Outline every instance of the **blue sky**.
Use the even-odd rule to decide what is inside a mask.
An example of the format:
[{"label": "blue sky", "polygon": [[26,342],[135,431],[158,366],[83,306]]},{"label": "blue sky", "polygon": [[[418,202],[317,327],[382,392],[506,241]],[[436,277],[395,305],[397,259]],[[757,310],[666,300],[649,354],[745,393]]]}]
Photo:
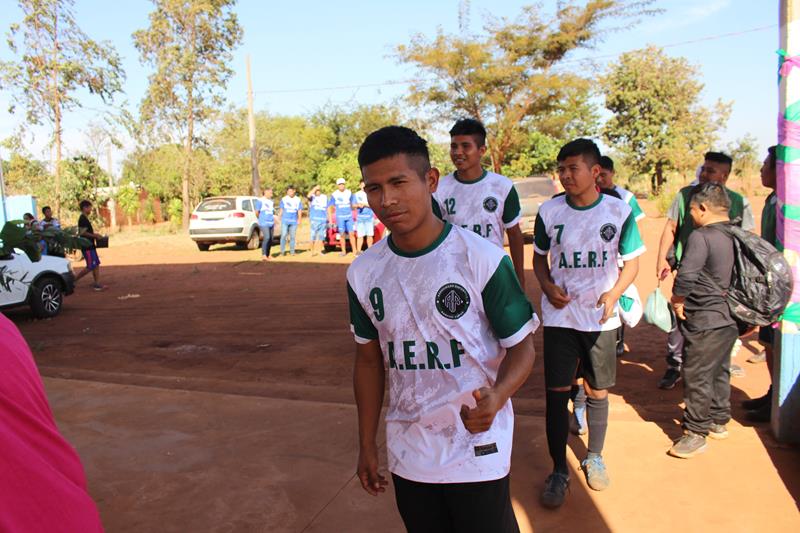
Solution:
[{"label": "blue sky", "polygon": [[[406,0],[402,3],[341,0],[337,2],[309,1],[288,2],[241,0],[235,8],[244,31],[243,45],[235,52],[232,66],[236,71],[226,91],[229,103],[246,105],[245,55],[251,54],[256,109],[283,114],[311,113],[327,103],[341,104],[390,102],[403,97],[406,88],[403,84],[328,90],[319,89],[377,84],[414,77],[414,71],[392,58],[395,46],[408,41],[413,34],[434,35],[438,28],[450,33],[458,30],[458,0]],[[750,133],[757,138],[762,149],[774,142],[777,112],[776,53],[778,46],[778,3],[741,0],[707,0],[703,3],[687,0],[662,0],[656,3],[664,12],[631,29],[614,33],[592,50],[575,52],[573,58],[608,56],[653,44],[662,46],[768,26],[774,27],[745,34],[667,47],[667,54],[685,57],[699,68],[705,88],[702,99],[710,104],[719,99],[733,102],[733,111],[720,145]],[[137,29],[146,27],[152,4],[145,0],[76,0],[76,20],[93,40],[110,40],[122,57],[127,76],[123,97],[134,110],[146,90],[148,69],[140,64],[130,35]],[[514,17],[527,2],[514,0],[471,0],[469,31],[480,33],[487,17]],[[89,120],[97,120],[98,112],[81,108],[67,115],[64,126],[66,154],[76,153],[86,145],[83,132]],[[10,135],[23,116],[7,114],[8,94],[0,93],[0,139]],[[33,154],[46,160],[47,129],[39,129],[30,147]],[[0,13],[0,28],[3,32],[22,16],[14,3]],[[86,106],[98,109],[103,107],[98,98],[81,95]],[[0,58],[10,59],[3,39]],[[553,10],[555,0],[544,1],[545,9]],[[604,57],[597,61],[601,66],[614,59]],[[118,164],[124,154],[117,153],[114,158]],[[581,63],[572,63],[573,68],[583,68]]]}]

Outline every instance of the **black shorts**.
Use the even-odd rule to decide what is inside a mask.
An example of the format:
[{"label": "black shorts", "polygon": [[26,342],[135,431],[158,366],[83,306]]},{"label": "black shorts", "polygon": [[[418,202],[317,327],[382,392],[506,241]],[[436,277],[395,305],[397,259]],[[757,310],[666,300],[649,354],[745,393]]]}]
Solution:
[{"label": "black shorts", "polygon": [[759,328],[758,341],[763,344],[774,345],[774,336],[775,328],[771,326],[762,326]]},{"label": "black shorts", "polygon": [[616,348],[617,330],[586,332],[568,328],[552,327],[544,327],[544,363],[546,388],[556,388],[569,387],[575,378],[578,367],[580,364],[580,375],[588,382],[592,389],[601,390],[614,386],[616,377]]},{"label": "black shorts", "polygon": [[519,533],[519,529],[510,499],[509,476],[497,480],[481,482],[436,484],[410,481],[392,473],[397,505],[408,533]]}]

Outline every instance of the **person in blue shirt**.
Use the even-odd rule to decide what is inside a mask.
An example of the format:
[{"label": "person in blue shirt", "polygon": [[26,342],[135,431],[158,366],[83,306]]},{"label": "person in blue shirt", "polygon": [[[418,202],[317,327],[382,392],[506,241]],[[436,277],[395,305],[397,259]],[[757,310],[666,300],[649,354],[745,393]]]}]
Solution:
[{"label": "person in blue shirt", "polygon": [[324,242],[326,235],[326,228],[328,220],[327,210],[328,206],[328,199],[327,195],[321,193],[320,185],[316,185],[312,189],[308,196],[309,207],[311,253],[312,257],[317,255],[317,249],[319,244]]},{"label": "person in blue shirt", "polygon": [[347,252],[346,246],[345,235],[349,237],[352,250],[355,251],[356,247],[353,222],[354,196],[346,187],[346,182],[343,178],[339,178],[336,183],[338,189],[332,193],[329,203],[329,208],[335,208],[335,216],[337,224],[341,248],[342,250],[340,255],[345,256]]},{"label": "person in blue shirt", "polygon": [[281,256],[285,255],[285,246],[288,234],[290,243],[290,254],[295,256],[296,234],[297,227],[302,219],[303,205],[301,199],[296,196],[296,188],[292,185],[287,186],[287,194],[282,199],[280,203],[281,213],[281,227],[280,250]]},{"label": "person in blue shirt", "polygon": [[355,195],[355,203],[357,210],[357,216],[355,229],[356,233],[356,245],[359,240],[363,238],[362,245],[359,245],[355,254],[360,256],[360,251],[364,241],[366,241],[367,249],[373,245],[374,235],[374,213],[368,204],[367,195],[365,191],[365,183],[362,179],[360,183],[360,190]]},{"label": "person in blue shirt", "polygon": [[274,210],[273,191],[271,187],[264,189],[262,197],[256,200],[256,210],[261,233],[263,239],[262,244],[262,260],[267,262],[270,258],[270,251],[273,238],[274,224]]}]

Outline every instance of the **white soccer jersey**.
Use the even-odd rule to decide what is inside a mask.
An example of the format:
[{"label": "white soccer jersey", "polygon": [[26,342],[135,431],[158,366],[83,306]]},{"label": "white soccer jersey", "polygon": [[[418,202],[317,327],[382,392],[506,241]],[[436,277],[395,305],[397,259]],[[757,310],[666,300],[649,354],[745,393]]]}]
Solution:
[{"label": "white soccer jersey", "polygon": [[637,222],[642,219],[646,216],[639,205],[637,200],[634,194],[626,189],[616,185],[614,187],[615,192],[620,195],[620,198],[631,207],[634,217]]},{"label": "white soccer jersey", "polygon": [[434,198],[443,220],[474,232],[503,248],[505,230],[519,224],[521,208],[518,195],[512,181],[507,177],[485,170],[482,177],[473,182],[465,182],[460,180],[455,172],[441,178]]},{"label": "white soccer jersey", "polygon": [[390,471],[406,479],[429,483],[473,482],[500,479],[509,473],[513,430],[513,413],[510,400],[497,414],[489,431],[476,434],[467,432],[460,417],[461,404],[474,408],[473,390],[494,385],[506,348],[517,344],[538,327],[539,321],[520,286],[509,258],[500,249],[470,232],[446,223],[441,236],[426,249],[412,254],[403,253],[393,245],[391,237],[381,240],[353,262],[347,273],[352,331],[358,343],[379,341],[388,375],[389,403],[386,419],[388,466]]},{"label": "white soccer jersey", "polygon": [[552,280],[571,297],[570,303],[560,310],[551,305],[546,295],[542,295],[542,318],[545,326],[569,328],[581,331],[603,331],[617,329],[621,324],[619,312],[604,324],[598,323],[603,315],[603,308],[595,306],[601,295],[614,287],[619,277],[618,259],[628,261],[642,254],[645,250],[630,205],[612,196],[601,194],[594,204],[584,207],[574,207],[563,194],[542,204],[537,215],[534,231],[535,254],[550,255],[550,267]]}]

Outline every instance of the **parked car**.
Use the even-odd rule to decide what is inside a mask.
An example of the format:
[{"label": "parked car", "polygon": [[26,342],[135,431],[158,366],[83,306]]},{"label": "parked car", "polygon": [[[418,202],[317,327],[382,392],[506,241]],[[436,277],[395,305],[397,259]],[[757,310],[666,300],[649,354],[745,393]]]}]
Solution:
[{"label": "parked car", "polygon": [[[340,241],[340,235],[338,231],[336,216],[335,211],[333,214],[332,222],[327,225],[326,232],[326,239],[324,243],[324,250],[327,252],[335,251],[341,248]],[[383,238],[385,231],[385,226],[376,217],[375,221],[374,242],[376,242]],[[352,251],[349,240],[348,238],[346,241],[346,247],[348,251]],[[355,227],[355,211],[353,215],[354,225]],[[362,250],[365,249],[366,244],[362,244]],[[356,236],[358,239],[358,235],[356,232]]]},{"label": "parked car", "polygon": [[547,201],[559,192],[555,181],[548,176],[534,176],[513,181],[520,200],[521,209],[520,220],[520,228],[526,240],[529,242],[533,239],[535,221],[539,208],[543,202]]},{"label": "parked car", "polygon": [[39,261],[34,262],[24,253],[16,251],[8,255],[0,256],[0,309],[29,305],[37,318],[49,318],[58,315],[62,308],[64,297],[73,293],[75,280],[71,262],[65,258],[50,256],[42,256]]},{"label": "parked car", "polygon": [[[256,213],[257,198],[253,196],[225,196],[207,198],[196,207],[190,218],[189,231],[190,237],[196,244],[200,251],[208,251],[211,245],[215,244],[234,243],[241,249],[257,249],[260,245],[263,237],[260,230]],[[279,218],[276,212],[276,224],[273,238],[280,235]]]}]

